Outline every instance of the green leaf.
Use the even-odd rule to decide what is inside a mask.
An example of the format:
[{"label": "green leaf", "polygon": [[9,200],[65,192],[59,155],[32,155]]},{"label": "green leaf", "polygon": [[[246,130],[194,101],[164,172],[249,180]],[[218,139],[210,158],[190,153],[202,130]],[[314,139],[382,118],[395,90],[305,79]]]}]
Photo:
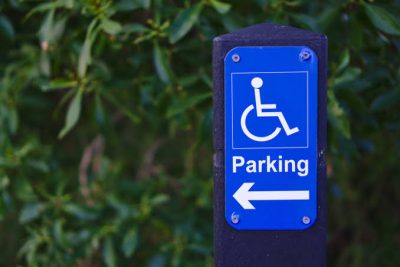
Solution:
[{"label": "green leaf", "polygon": [[95,99],[95,115],[96,121],[100,126],[104,126],[104,125],[106,121],[106,116],[101,98],[100,98],[99,94],[96,94]]},{"label": "green leaf", "polygon": [[186,9],[178,15],[172,24],[170,28],[169,35],[169,39],[171,43],[175,43],[186,35],[190,30],[193,26],[194,24],[197,20],[200,13],[202,9],[203,5],[199,3],[187,9]]},{"label": "green leaf", "polygon": [[41,84],[41,90],[44,92],[46,92],[54,90],[69,88],[74,87],[78,85],[78,82],[76,81],[67,80],[63,79],[55,79],[51,81]]},{"label": "green leaf", "polygon": [[336,70],[336,72],[340,72],[346,68],[349,64],[350,60],[350,54],[348,49],[345,49],[341,57],[339,65]]},{"label": "green leaf", "polygon": [[137,23],[131,23],[129,24],[125,24],[123,27],[123,32],[128,33],[142,33],[149,29],[146,28],[146,27],[141,24]]},{"label": "green leaf", "polygon": [[118,12],[123,12],[132,11],[139,8],[141,6],[136,2],[138,1],[128,0],[123,0],[121,1],[120,1],[114,6],[115,10],[120,11]]},{"label": "green leaf", "polygon": [[17,130],[19,122],[19,116],[18,118],[17,108],[15,107],[11,108],[10,106],[10,109],[7,111],[9,112],[8,117],[8,124],[10,132],[10,133],[15,134]]},{"label": "green leaf", "polygon": [[138,233],[137,229],[133,228],[126,234],[123,240],[122,248],[124,255],[124,256],[128,258],[132,256],[136,249],[138,244]]},{"label": "green leaf", "polygon": [[4,191],[8,188],[10,184],[10,180],[8,176],[3,176],[1,177],[0,178],[0,192],[3,191]]},{"label": "green leaf", "polygon": [[345,72],[343,72],[343,74],[338,77],[335,78],[331,86],[338,87],[346,83],[348,83],[355,80],[359,77],[361,73],[361,69],[357,68],[347,68]]},{"label": "green leaf", "polygon": [[313,31],[318,31],[318,27],[316,18],[303,14],[292,14],[291,16],[296,22],[301,24]]},{"label": "green leaf", "polygon": [[104,95],[106,100],[108,100],[124,114],[134,123],[136,124],[136,123],[140,122],[140,117],[131,111],[131,108],[130,108],[126,106],[117,99],[113,94],[109,94],[105,93]]},{"label": "green leaf", "polygon": [[81,49],[78,65],[78,75],[81,79],[82,78],[86,75],[87,66],[91,63],[91,38],[88,38],[88,35]]},{"label": "green leaf", "polygon": [[349,121],[344,111],[340,106],[332,90],[328,90],[328,110],[329,120],[331,123],[334,129],[335,129],[345,137],[349,140],[351,138],[350,125]]},{"label": "green leaf", "polygon": [[400,102],[400,90],[396,90],[396,89],[384,93],[378,96],[371,104],[371,110],[374,111],[378,111],[383,109],[387,109]]},{"label": "green leaf", "polygon": [[230,10],[231,6],[230,4],[222,2],[216,0],[212,0],[211,3],[211,4],[215,9],[218,13],[223,14],[227,13]]},{"label": "green leaf", "polygon": [[160,45],[156,42],[154,45],[153,54],[154,63],[157,73],[161,80],[165,83],[169,83],[171,80],[172,72],[170,68],[170,65],[168,61],[165,49],[159,46]]},{"label": "green leaf", "polygon": [[70,103],[66,116],[66,118],[65,123],[63,128],[59,134],[58,138],[62,139],[75,125],[78,121],[80,116],[81,111],[81,107],[82,95],[81,89],[79,89]]},{"label": "green leaf", "polygon": [[102,257],[105,264],[109,267],[115,267],[116,265],[116,257],[114,249],[114,245],[112,241],[111,237],[107,238],[106,237],[104,244],[102,253]]},{"label": "green leaf", "polygon": [[21,178],[14,181],[14,185],[16,189],[16,191],[17,199],[26,202],[30,201],[32,202],[37,198],[33,190],[31,185],[28,181],[28,180],[24,178]]},{"label": "green leaf", "polygon": [[53,235],[55,239],[56,242],[60,245],[64,247],[66,247],[67,246],[64,233],[63,230],[63,221],[61,220],[57,220],[53,225]]},{"label": "green leaf", "polygon": [[376,27],[382,31],[389,34],[400,36],[400,20],[385,9],[381,7],[373,5],[368,4],[364,4],[367,15],[371,21],[374,25]]},{"label": "green leaf", "polygon": [[168,195],[164,194],[161,194],[157,195],[151,199],[150,203],[155,206],[158,205],[162,204],[169,201],[169,199],[170,199]]},{"label": "green leaf", "polygon": [[103,19],[101,22],[101,28],[107,33],[111,35],[114,35],[118,33],[122,30],[122,26],[118,22],[108,19]]},{"label": "green leaf", "polygon": [[151,4],[151,0],[135,0],[140,6],[146,9],[149,9]]},{"label": "green leaf", "polygon": [[187,99],[182,100],[173,105],[168,111],[167,114],[167,118],[170,118],[178,114],[183,112],[192,107],[207,99],[211,98],[212,94],[209,92],[206,93],[197,95],[191,97]]},{"label": "green leaf", "polygon": [[27,223],[39,217],[41,213],[44,209],[44,205],[40,203],[28,203],[23,207],[19,217],[19,222],[23,224]]},{"label": "green leaf", "polygon": [[80,220],[85,221],[92,221],[98,218],[97,214],[94,211],[80,206],[75,204],[67,204],[64,208],[65,211],[69,214],[75,217]]},{"label": "green leaf", "polygon": [[15,38],[15,33],[13,25],[11,23],[8,18],[4,16],[0,16],[0,35],[4,36],[9,41],[13,41]]},{"label": "green leaf", "polygon": [[43,42],[47,41],[47,42],[51,41],[52,31],[54,19],[54,9],[51,9],[45,17],[42,23],[41,27],[39,31],[39,38],[41,42]]},{"label": "green leaf", "polygon": [[51,75],[51,66],[48,52],[43,50],[41,50],[40,53],[39,67],[42,74],[48,77]]},{"label": "green leaf", "polygon": [[340,19],[340,6],[338,5],[328,6],[318,17],[317,15],[317,27],[318,31],[323,32],[324,32],[332,27],[336,26],[336,21]]},{"label": "green leaf", "polygon": [[118,11],[132,11],[139,8],[149,9],[151,4],[151,1],[149,0],[121,0],[123,1],[119,1],[115,6],[115,9]]},{"label": "green leaf", "polygon": [[55,23],[51,31],[50,38],[49,40],[52,42],[56,42],[57,41],[60,39],[64,32],[67,19],[68,18],[64,17],[55,22]]}]

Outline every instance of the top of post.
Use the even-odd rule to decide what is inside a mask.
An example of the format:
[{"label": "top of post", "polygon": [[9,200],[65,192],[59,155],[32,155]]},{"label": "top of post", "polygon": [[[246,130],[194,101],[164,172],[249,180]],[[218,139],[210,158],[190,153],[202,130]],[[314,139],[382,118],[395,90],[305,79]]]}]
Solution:
[{"label": "top of post", "polygon": [[262,23],[248,27],[226,34],[214,38],[214,42],[221,42],[255,40],[296,40],[300,39],[317,40],[326,39],[327,37],[323,34],[305,30],[285,25],[281,25],[269,23]]}]

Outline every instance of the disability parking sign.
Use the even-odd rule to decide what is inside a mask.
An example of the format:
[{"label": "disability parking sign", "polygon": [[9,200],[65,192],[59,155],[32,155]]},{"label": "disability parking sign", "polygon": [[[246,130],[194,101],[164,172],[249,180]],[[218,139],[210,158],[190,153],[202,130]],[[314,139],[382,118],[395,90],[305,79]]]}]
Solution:
[{"label": "disability parking sign", "polygon": [[301,46],[264,47],[236,47],[225,56],[225,201],[225,218],[233,228],[243,230],[299,230],[309,228],[317,219],[317,94],[318,60],[316,55],[310,48]]}]

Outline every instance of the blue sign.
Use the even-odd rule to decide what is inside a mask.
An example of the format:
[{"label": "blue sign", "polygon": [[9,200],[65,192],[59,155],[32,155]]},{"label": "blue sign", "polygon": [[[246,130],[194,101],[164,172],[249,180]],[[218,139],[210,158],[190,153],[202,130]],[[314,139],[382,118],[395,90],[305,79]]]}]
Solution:
[{"label": "blue sign", "polygon": [[225,56],[225,201],[225,216],[228,223],[233,227],[240,230],[299,230],[309,228],[317,218],[317,95],[318,57],[310,48],[301,46],[266,47],[236,47]]}]

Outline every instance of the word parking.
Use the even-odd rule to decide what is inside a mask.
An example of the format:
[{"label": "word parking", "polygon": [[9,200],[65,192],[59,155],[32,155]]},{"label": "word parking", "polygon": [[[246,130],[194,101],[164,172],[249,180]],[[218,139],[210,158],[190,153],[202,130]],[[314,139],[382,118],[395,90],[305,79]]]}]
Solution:
[{"label": "word parking", "polygon": [[267,155],[264,160],[247,160],[241,156],[232,156],[232,170],[235,174],[239,169],[243,167],[247,173],[260,173],[264,172],[271,173],[289,173],[287,172],[295,173],[299,176],[303,177],[308,175],[308,159],[293,160],[295,159],[283,159],[281,154],[277,159],[270,158],[272,156]]}]

